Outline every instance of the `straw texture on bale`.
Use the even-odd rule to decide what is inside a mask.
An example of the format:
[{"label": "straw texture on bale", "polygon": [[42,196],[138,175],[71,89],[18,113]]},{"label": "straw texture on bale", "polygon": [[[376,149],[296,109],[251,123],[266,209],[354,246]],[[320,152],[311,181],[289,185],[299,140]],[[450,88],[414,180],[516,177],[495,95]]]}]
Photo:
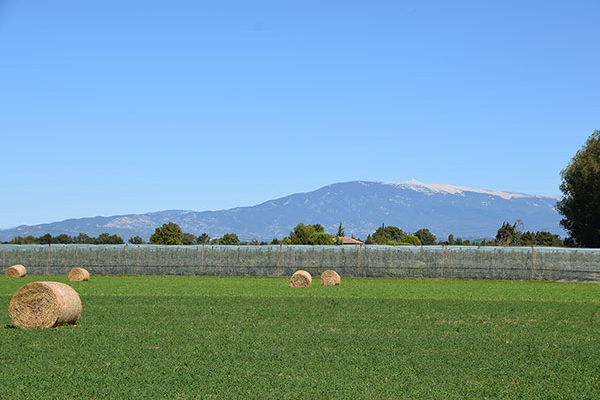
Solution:
[{"label": "straw texture on bale", "polygon": [[290,286],[293,287],[308,287],[311,285],[312,281],[312,276],[307,271],[301,270],[297,270],[292,276],[290,280]]},{"label": "straw texture on bale", "polygon": [[23,328],[49,328],[65,324],[75,324],[81,314],[82,307],[80,298],[76,291],[67,284],[56,282],[43,281],[41,282],[32,282],[23,286],[14,293],[9,305],[9,315],[14,325]]},{"label": "straw texture on bale", "polygon": [[76,267],[71,270],[68,276],[69,281],[88,281],[90,276],[88,271],[82,268]]},{"label": "straw texture on bale", "polygon": [[18,264],[10,267],[6,270],[6,277],[11,278],[15,278],[22,277],[26,275],[26,268],[22,265]]},{"label": "straw texture on bale", "polygon": [[322,285],[329,286],[331,286],[340,285],[341,281],[340,275],[335,271],[333,270],[327,270],[322,273],[321,278]]}]

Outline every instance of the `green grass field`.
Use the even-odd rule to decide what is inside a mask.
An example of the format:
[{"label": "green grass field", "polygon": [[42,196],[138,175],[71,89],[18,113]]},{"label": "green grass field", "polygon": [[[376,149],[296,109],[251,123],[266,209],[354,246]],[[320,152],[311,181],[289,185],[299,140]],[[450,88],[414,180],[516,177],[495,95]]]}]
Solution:
[{"label": "green grass field", "polygon": [[83,301],[83,312],[78,326],[44,330],[24,330],[12,327],[7,310],[11,296],[22,284],[37,280],[67,281],[62,277],[29,276],[22,279],[0,278],[0,399],[70,398],[283,399],[375,398],[448,399],[476,398],[569,399],[600,399],[600,284],[585,284],[529,282],[374,279],[343,279],[341,287],[322,287],[316,278],[311,288],[289,288],[285,278],[198,277],[94,277],[88,282],[71,282]]}]

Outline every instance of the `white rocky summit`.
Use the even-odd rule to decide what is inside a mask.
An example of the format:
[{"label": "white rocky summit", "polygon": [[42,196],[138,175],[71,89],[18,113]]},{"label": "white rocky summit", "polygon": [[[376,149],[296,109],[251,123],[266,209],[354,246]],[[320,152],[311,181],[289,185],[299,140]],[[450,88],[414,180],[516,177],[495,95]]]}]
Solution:
[{"label": "white rocky summit", "polygon": [[459,195],[464,195],[464,192],[469,192],[483,194],[487,194],[493,196],[497,196],[507,200],[518,198],[549,198],[558,200],[560,196],[552,196],[534,195],[521,193],[500,191],[498,190],[476,189],[468,187],[443,184],[428,184],[413,179],[408,181],[396,183],[388,182],[379,182],[383,184],[411,189],[418,192],[429,193],[437,193]]}]

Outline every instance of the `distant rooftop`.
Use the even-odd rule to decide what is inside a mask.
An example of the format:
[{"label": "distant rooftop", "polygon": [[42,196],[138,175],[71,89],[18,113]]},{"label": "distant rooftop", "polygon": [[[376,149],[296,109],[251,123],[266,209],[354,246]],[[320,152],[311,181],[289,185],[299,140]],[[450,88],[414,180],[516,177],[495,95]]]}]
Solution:
[{"label": "distant rooftop", "polygon": [[342,236],[344,237],[334,237],[334,241],[342,241],[340,242],[344,245],[350,244],[351,245],[359,245],[363,244],[363,242],[359,240],[355,239],[352,238],[347,236]]}]

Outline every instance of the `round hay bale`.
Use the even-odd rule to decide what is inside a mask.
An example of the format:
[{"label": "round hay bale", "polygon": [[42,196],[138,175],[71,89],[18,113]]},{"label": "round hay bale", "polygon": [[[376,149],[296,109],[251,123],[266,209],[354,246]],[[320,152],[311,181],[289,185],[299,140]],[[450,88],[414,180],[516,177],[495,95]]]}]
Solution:
[{"label": "round hay bale", "polygon": [[301,270],[297,270],[292,276],[290,280],[290,286],[293,287],[308,287],[311,285],[312,281],[312,276],[307,271]]},{"label": "round hay bale", "polygon": [[332,270],[327,270],[322,273],[321,278],[322,285],[327,286],[331,286],[340,285],[341,281],[341,277],[340,276],[336,271]]},{"label": "round hay bale", "polygon": [[69,281],[88,281],[89,279],[89,272],[85,269],[77,267],[72,269],[69,273],[68,277]]},{"label": "round hay bale", "polygon": [[14,325],[23,328],[49,328],[64,324],[75,324],[81,314],[82,306],[79,296],[76,291],[67,284],[56,282],[43,281],[41,282],[32,282],[23,286],[14,293],[9,305],[9,315]]},{"label": "round hay bale", "polygon": [[18,264],[10,267],[6,270],[6,277],[11,278],[17,278],[22,277],[26,275],[26,268],[22,265]]}]

